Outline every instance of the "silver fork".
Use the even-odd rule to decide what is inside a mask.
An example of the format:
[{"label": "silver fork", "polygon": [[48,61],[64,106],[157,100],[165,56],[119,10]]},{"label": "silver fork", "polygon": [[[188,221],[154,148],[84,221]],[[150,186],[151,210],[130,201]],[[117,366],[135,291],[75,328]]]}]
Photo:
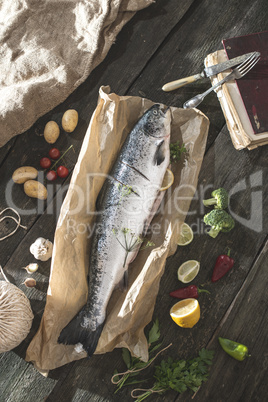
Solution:
[{"label": "silver fork", "polygon": [[194,108],[199,105],[208,94],[215,89],[220,86],[224,83],[229,81],[233,79],[239,79],[249,72],[260,59],[260,53],[255,51],[252,55],[237,67],[229,74],[223,79],[203,93],[196,96],[187,101],[183,104],[183,108]]}]

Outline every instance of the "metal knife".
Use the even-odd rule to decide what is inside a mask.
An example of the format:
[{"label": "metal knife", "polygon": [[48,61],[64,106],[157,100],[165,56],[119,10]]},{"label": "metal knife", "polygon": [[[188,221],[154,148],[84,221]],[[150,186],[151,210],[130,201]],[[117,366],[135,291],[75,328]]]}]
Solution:
[{"label": "metal knife", "polygon": [[253,54],[255,52],[251,52],[234,58],[224,62],[211,66],[204,68],[204,69],[201,73],[197,74],[184,78],[167,83],[162,87],[162,90],[166,92],[174,90],[188,84],[196,81],[203,78],[208,78],[219,73],[224,71],[241,63]]}]

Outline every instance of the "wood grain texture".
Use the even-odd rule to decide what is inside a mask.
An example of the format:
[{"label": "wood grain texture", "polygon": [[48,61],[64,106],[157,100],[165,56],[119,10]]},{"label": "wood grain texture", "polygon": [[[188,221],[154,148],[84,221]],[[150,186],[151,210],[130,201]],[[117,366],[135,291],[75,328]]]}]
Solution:
[{"label": "wood grain texture", "polygon": [[[0,210],[11,204],[16,208],[32,212],[24,217],[24,225],[30,228],[46,208],[46,201],[37,204],[36,200],[30,199],[24,194],[22,186],[14,186],[8,199],[6,188],[11,178],[13,172],[17,167],[28,165],[39,169],[39,161],[41,157],[46,156],[51,147],[42,137],[45,124],[50,120],[55,120],[61,128],[61,119],[64,112],[70,108],[77,109],[79,116],[79,123],[74,133],[68,134],[62,130],[59,139],[55,145],[63,152],[69,145],[73,144],[76,154],[69,153],[67,158],[67,166],[73,166],[79,153],[80,148],[92,114],[96,106],[98,97],[98,91],[101,85],[110,85],[112,90],[122,95],[126,94],[129,87],[139,74],[170,31],[187,11],[193,0],[187,0],[181,7],[174,0],[164,5],[162,1],[155,4],[137,14],[122,31],[103,63],[95,69],[88,79],[64,102],[56,108],[38,120],[31,129],[16,138],[15,145],[10,144],[4,147],[2,162],[0,166],[1,183],[0,200]],[[24,236],[24,232],[18,231],[15,236],[6,240],[2,253],[2,266],[6,263]],[[57,185],[65,182],[58,179],[55,185],[50,185],[50,198],[52,198]],[[11,222],[6,221],[1,227],[4,236],[8,232]],[[151,30],[147,29],[149,20],[151,24]],[[3,157],[9,153],[8,159]],[[137,48],[139,55],[137,59]],[[176,11],[173,15],[172,10]]]},{"label": "wood grain texture", "polygon": [[22,359],[13,351],[12,352],[1,354],[0,359],[0,399],[2,402],[29,401],[42,401],[51,391],[57,381],[48,378],[46,379],[31,366]]},{"label": "wood grain texture", "polygon": [[[159,318],[164,347],[173,342],[172,348],[157,359],[156,364],[169,355],[186,358],[196,355],[202,346],[217,350],[210,379],[198,392],[195,399],[199,401],[264,401],[268,390],[264,374],[267,369],[267,357],[263,348],[267,326],[265,289],[267,253],[267,146],[251,151],[237,151],[233,148],[216,95],[212,94],[199,106],[211,121],[207,150],[201,170],[198,186],[186,220],[193,228],[195,235],[194,241],[187,247],[178,249],[175,255],[168,259],[165,273],[162,278],[153,318]],[[149,97],[154,101],[176,106],[209,87],[209,81],[203,80],[170,93],[163,92],[161,88],[164,83],[202,70],[204,57],[209,53],[221,47],[221,39],[267,29],[268,3],[264,0],[249,2],[245,0],[210,1],[206,0],[190,0],[183,2],[158,0],[155,4],[140,12],[124,27],[103,63],[96,68],[89,77],[65,102],[37,121],[33,127],[0,150],[0,211],[7,205],[6,188],[13,171],[18,167],[25,164],[38,167],[39,159],[47,154],[50,147],[41,136],[45,123],[50,120],[60,122],[63,112],[69,108],[75,108],[79,114],[79,125],[73,134],[62,133],[56,145],[62,151],[73,143],[75,152],[68,155],[67,162],[72,168],[76,160],[93,111],[96,106],[99,86],[108,84],[116,93]],[[92,401],[132,401],[129,387],[114,395],[115,387],[110,381],[115,369],[125,371],[120,350],[75,362],[50,372],[48,379],[42,376],[23,360],[28,345],[39,325],[44,308],[49,277],[50,262],[42,262],[36,275],[37,289],[26,289],[21,285],[27,275],[21,268],[33,260],[28,247],[37,237],[42,236],[52,240],[62,197],[60,187],[68,184],[70,178],[63,182],[59,181],[52,185],[49,202],[40,204],[38,211],[36,200],[28,199],[19,185],[12,189],[12,200],[17,207],[32,212],[24,216],[22,222],[29,229],[25,232],[21,228],[12,238],[0,243],[1,263],[11,281],[23,289],[29,298],[35,315],[32,331],[23,343],[13,351],[0,356],[0,400],[12,402],[29,401]],[[202,294],[199,299],[201,307],[201,320],[192,330],[179,328],[169,317],[169,309],[175,302],[167,293],[181,286],[177,279],[177,270],[181,263],[189,259],[198,259],[201,263],[201,268],[194,284],[202,284],[210,291],[210,295]],[[232,192],[230,208],[236,220],[236,227],[228,234],[220,234],[215,240],[206,235],[202,218],[205,212],[202,202],[203,197],[208,198],[212,189],[221,186]],[[249,345],[253,357],[245,363],[235,362],[218,347],[217,338],[219,333],[224,336],[237,339]],[[211,284],[210,279],[216,257],[226,250],[227,245],[231,248],[233,257],[236,262],[232,271],[216,284]],[[169,392],[163,396],[154,396],[147,400],[162,401],[191,401],[191,394],[187,393],[180,396],[174,392]],[[143,376],[151,379],[155,368],[150,367]],[[1,232],[6,233],[12,221],[1,226]],[[261,306],[257,315],[255,306]],[[153,384],[149,381],[145,388]]]},{"label": "wood grain texture", "polygon": [[[165,83],[194,74],[200,73],[204,68],[204,60],[207,54],[223,48],[221,41],[224,37],[232,37],[251,32],[258,32],[267,28],[268,3],[264,0],[249,2],[245,0],[227,0],[223,2],[217,1],[204,0],[202,1],[195,1],[184,17],[174,28],[159,48],[143,71],[141,76],[134,82],[129,91],[130,95],[138,95],[141,90],[146,96],[170,106],[182,107],[183,103],[197,94],[206,91],[211,85],[209,79],[204,79],[171,92],[164,92],[161,88]],[[215,93],[210,93],[198,108],[205,113],[210,120],[210,128],[207,149],[212,143],[225,123],[223,113],[218,107],[218,100]]]},{"label": "wood grain texture", "polygon": [[0,148],[0,166],[7,157],[16,140],[15,138],[14,138],[10,140],[4,147]]},{"label": "wood grain texture", "polygon": [[[195,234],[194,239],[187,247],[178,247],[176,254],[168,259],[165,273],[162,279],[155,309],[154,318],[158,317],[164,332],[165,345],[173,341],[173,347],[168,351],[175,359],[194,357],[202,347],[206,347],[221,321],[223,320],[228,309],[242,286],[250,280],[249,274],[255,261],[262,249],[267,235],[267,219],[266,215],[267,195],[267,178],[266,151],[265,146],[250,153],[246,151],[239,152],[239,159],[237,152],[231,145],[231,141],[226,127],[224,127],[205,156],[202,166],[196,193],[193,199],[186,221],[192,228]],[[169,292],[183,286],[177,279],[177,269],[185,260],[194,259],[200,261],[200,270],[198,275],[192,283],[198,285],[202,284],[211,294],[200,294],[199,300],[201,311],[201,320],[190,330],[177,327],[169,318],[169,310],[176,300],[169,297]],[[224,187],[229,191],[240,189],[230,197],[230,211],[236,215],[236,226],[230,233],[220,233],[216,239],[210,238],[205,232],[205,226],[202,221],[202,216],[210,210],[203,207],[202,199],[210,197],[211,190],[220,186]],[[227,251],[228,246],[231,250],[231,254],[235,261],[234,266],[230,272],[219,281],[213,284],[211,278],[213,269],[217,256]],[[249,222],[239,222],[240,217],[250,222],[252,212],[257,222],[262,222],[256,231],[249,228]],[[207,400],[225,401],[228,399],[221,399],[221,392],[216,393],[216,388],[214,388],[215,398]],[[190,401],[192,393],[185,393],[177,400]],[[176,392],[170,392],[165,395],[165,400],[172,400],[176,398]],[[155,401],[159,402],[163,400],[161,396],[155,397]],[[266,390],[266,383],[262,380],[262,388]],[[220,377],[221,368],[219,366],[216,371]],[[239,319],[241,326],[247,325]],[[253,312],[249,320],[254,320]],[[261,220],[257,217],[261,215]]]},{"label": "wood grain texture", "polygon": [[[268,388],[266,381],[268,365],[267,352],[268,345],[267,338],[267,331],[268,313],[267,309],[268,299],[267,292],[266,271],[268,263],[268,242],[266,242],[243,285],[225,314],[213,336],[212,340],[209,343],[209,348],[216,351],[210,377],[206,385],[200,389],[195,398],[196,401],[211,400],[225,400],[262,401],[266,400]],[[237,361],[225,353],[220,346],[218,342],[218,336],[234,340],[248,346],[251,356],[242,362]]]},{"label": "wood grain texture", "polygon": [[[267,177],[267,169],[262,170],[266,159],[266,151],[263,147],[250,154],[252,163],[248,163],[249,152],[242,150],[236,172],[231,173],[229,165],[234,166],[237,159],[237,151],[232,148],[226,127],[219,135],[214,144],[207,153],[202,166],[197,192],[188,215],[187,221],[193,228],[195,232],[195,238],[189,246],[182,248],[178,247],[177,253],[168,259],[165,273],[162,279],[155,309],[154,318],[159,318],[161,331],[164,337],[165,346],[173,341],[173,346],[163,357],[170,354],[178,358],[194,356],[202,347],[206,347],[212,335],[225,315],[236,294],[247,280],[247,276],[263,244],[266,234],[264,228],[259,228],[261,233],[255,233],[237,221],[235,229],[227,234],[220,234],[216,241],[204,233],[205,226],[200,222],[206,210],[202,206],[203,197],[209,197],[211,190],[221,184],[229,190],[245,179],[248,184],[246,188],[231,197],[231,209],[238,217],[243,216],[250,219],[250,207],[246,213],[245,206],[249,206],[252,199],[252,189],[250,185],[250,176],[262,171],[262,183],[256,183],[258,188],[263,188],[262,199],[264,206],[267,202],[267,194],[265,182]],[[101,400],[118,401],[130,400],[129,390],[124,390],[113,397],[112,393],[114,388],[109,382],[109,376],[115,369],[124,370],[120,352],[116,350],[106,355],[93,357],[92,359],[75,362],[70,372],[60,385],[56,385],[50,396],[49,401],[57,400],[63,394],[70,401],[78,388],[88,391],[87,400],[97,394]],[[198,259],[201,263],[200,272],[194,284],[203,284],[206,289],[210,291],[210,295],[200,295],[201,319],[193,329],[189,330],[177,327],[169,317],[169,310],[176,300],[169,298],[168,293],[181,286],[177,279],[177,268],[188,259]],[[227,245],[231,248],[233,257],[236,262],[232,271],[216,284],[212,284],[210,280],[214,264],[217,256],[225,251]],[[176,397],[176,393],[170,392],[165,400],[172,400]],[[153,369],[148,369],[146,377],[152,377]],[[100,385],[105,381],[106,389]],[[87,372],[87,377],[83,377],[83,372]],[[215,155],[217,155],[217,162],[215,165]],[[154,399],[161,401],[162,397]],[[225,163],[228,155],[228,164]],[[184,394],[181,400],[185,400]],[[96,372],[101,374],[96,376]]]}]

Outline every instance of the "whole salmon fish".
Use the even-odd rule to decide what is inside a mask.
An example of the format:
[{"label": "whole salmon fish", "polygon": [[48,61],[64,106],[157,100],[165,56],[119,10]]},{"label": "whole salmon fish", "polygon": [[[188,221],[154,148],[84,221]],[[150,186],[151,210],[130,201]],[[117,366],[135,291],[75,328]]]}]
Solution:
[{"label": "whole salmon fish", "polygon": [[59,338],[59,343],[72,344],[81,344],[90,357],[95,351],[105,321],[107,305],[113,291],[117,286],[126,287],[128,266],[134,259],[151,220],[155,212],[158,201],[159,191],[167,168],[170,162],[169,142],[170,138],[171,114],[169,109],[164,110],[159,104],[155,104],[141,117],[129,134],[109,175],[106,179],[97,201],[98,214],[96,220],[97,231],[93,235],[89,268],[89,282],[87,303],[82,309],[62,331]]}]

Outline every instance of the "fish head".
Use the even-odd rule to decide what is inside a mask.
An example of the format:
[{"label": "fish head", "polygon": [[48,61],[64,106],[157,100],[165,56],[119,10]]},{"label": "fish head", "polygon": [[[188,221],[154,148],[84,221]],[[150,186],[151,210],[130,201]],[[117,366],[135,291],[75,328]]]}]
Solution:
[{"label": "fish head", "polygon": [[155,104],[150,108],[146,111],[142,119],[143,127],[147,135],[157,138],[161,139],[170,136],[171,116],[170,108],[164,108],[159,104]]}]

